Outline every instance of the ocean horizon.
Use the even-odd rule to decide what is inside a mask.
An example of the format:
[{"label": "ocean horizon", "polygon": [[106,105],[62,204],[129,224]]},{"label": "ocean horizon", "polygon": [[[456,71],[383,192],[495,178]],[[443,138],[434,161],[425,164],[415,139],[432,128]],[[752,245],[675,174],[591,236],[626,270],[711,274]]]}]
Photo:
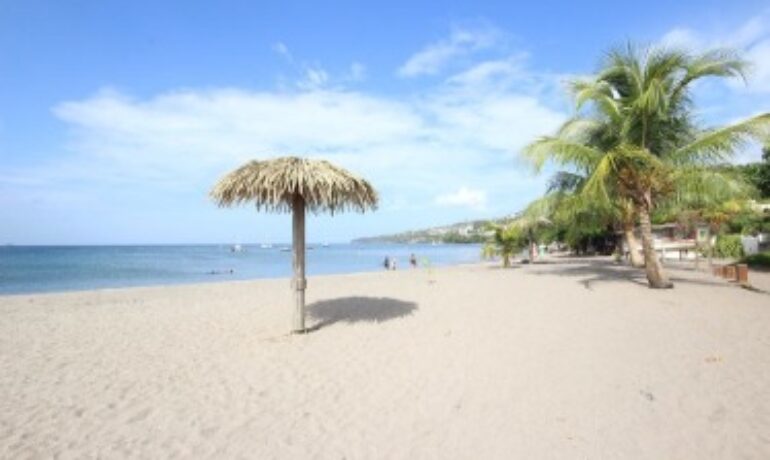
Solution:
[{"label": "ocean horizon", "polygon": [[[101,245],[60,245],[54,246],[6,245],[0,247],[0,295],[44,293],[116,288],[184,284],[238,280],[291,277],[291,245],[287,243],[274,244],[193,244]],[[382,270],[385,257],[395,258],[398,269],[408,269],[410,255],[414,253],[422,265],[441,266],[475,262],[480,259],[480,244],[409,244],[339,243],[335,244],[307,244],[307,276],[364,272]]]}]

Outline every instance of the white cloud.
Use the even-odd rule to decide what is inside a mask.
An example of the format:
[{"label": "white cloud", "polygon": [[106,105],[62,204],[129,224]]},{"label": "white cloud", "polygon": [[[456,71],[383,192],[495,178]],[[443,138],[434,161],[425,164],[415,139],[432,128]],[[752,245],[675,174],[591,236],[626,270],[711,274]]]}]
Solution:
[{"label": "white cloud", "polygon": [[[440,85],[418,98],[383,97],[345,90],[315,89],[290,93],[249,91],[233,89],[170,91],[140,101],[107,89],[87,99],[62,103],[54,108],[55,115],[71,127],[70,151],[57,162],[34,172],[33,177],[44,177],[47,182],[74,178],[102,183],[154,185],[174,189],[196,190],[210,184],[218,175],[245,160],[287,154],[326,157],[369,177],[395,201],[403,197],[414,204],[439,194],[446,183],[475,183],[482,174],[490,192],[502,193],[514,182],[525,181],[529,171],[519,174],[514,159],[516,152],[534,137],[554,130],[565,115],[541,104],[529,88],[473,86]],[[505,213],[524,203],[505,202]]]},{"label": "white cloud", "polygon": [[665,34],[664,35],[661,40],[661,44],[670,47],[689,49],[698,49],[704,47],[701,39],[695,31],[685,28],[675,28]]},{"label": "white cloud", "polygon": [[294,80],[287,82],[285,77],[281,77],[281,83],[283,86],[294,87],[304,90],[312,90],[324,88],[331,86],[336,83],[346,83],[364,81],[367,70],[363,64],[356,62],[351,63],[349,69],[334,76],[319,64],[295,58],[289,49],[287,45],[280,41],[272,44],[272,50],[279,55],[284,58],[289,67],[295,74]]},{"label": "white cloud", "polygon": [[750,92],[761,93],[770,93],[770,11],[766,11],[749,19],[738,27],[730,30],[720,31],[703,31],[685,27],[678,27],[671,30],[662,37],[660,44],[699,51],[717,48],[734,48],[743,52],[745,58],[751,62],[752,66],[746,86],[733,84],[734,89],[744,89]]},{"label": "white cloud", "polygon": [[746,53],[746,58],[753,62],[753,67],[748,84],[749,88],[758,91],[770,93],[770,37],[769,37],[751,46]]},{"label": "white cloud", "polygon": [[326,71],[319,67],[307,67],[304,74],[304,78],[298,81],[298,86],[303,89],[314,89],[321,88],[327,84],[329,80],[329,76]]},{"label": "white cloud", "polygon": [[[339,90],[311,90],[293,93],[253,92],[235,89],[189,90],[163,93],[149,99],[136,100],[110,90],[100,92],[88,99],[61,103],[53,112],[72,128],[71,153],[58,164],[46,168],[46,180],[54,170],[59,176],[74,175],[91,180],[137,183],[193,188],[247,159],[287,154],[323,156],[359,171],[398,193],[436,194],[443,182],[474,181],[481,172],[495,176],[484,169],[498,163],[505,163],[504,168],[516,169],[512,156],[535,136],[552,131],[563,119],[563,115],[540,104],[535,96],[508,91],[503,93],[482,91],[475,93],[436,89],[426,98],[401,100]],[[504,174],[495,186],[502,189],[509,178]]]},{"label": "white cloud", "polygon": [[449,78],[449,82],[455,84],[465,86],[472,86],[485,85],[495,81],[502,81],[509,84],[513,79],[519,79],[531,74],[525,70],[524,65],[528,55],[521,53],[503,59],[489,60],[480,62],[465,70]]},{"label": "white cloud", "polygon": [[435,203],[444,206],[459,206],[482,209],[487,205],[487,193],[483,190],[473,189],[463,186],[462,185],[457,191],[436,196]]},{"label": "white cloud", "polygon": [[492,47],[499,41],[500,33],[494,29],[488,27],[474,30],[466,29],[457,29],[452,32],[449,38],[430,44],[409,58],[398,70],[398,75],[402,77],[413,77],[423,75],[436,75],[447,66],[454,59],[468,55],[474,52]]}]

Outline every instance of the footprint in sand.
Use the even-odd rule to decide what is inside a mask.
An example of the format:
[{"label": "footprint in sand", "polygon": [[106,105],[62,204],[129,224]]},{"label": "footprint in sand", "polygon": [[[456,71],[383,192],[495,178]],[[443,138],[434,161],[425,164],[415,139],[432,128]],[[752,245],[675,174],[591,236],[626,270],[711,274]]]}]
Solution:
[{"label": "footprint in sand", "polygon": [[143,420],[147,418],[152,411],[152,409],[148,408],[143,410],[142,410],[135,414],[134,416],[127,420],[127,423],[135,423]]}]

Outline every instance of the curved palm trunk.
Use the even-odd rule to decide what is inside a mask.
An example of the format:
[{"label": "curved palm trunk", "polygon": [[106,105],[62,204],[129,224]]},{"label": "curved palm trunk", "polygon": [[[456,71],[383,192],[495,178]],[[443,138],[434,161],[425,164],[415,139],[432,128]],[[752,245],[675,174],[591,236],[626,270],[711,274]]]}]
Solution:
[{"label": "curved palm trunk", "polygon": [[640,206],[639,213],[645,269],[649,287],[658,289],[665,288],[672,288],[673,284],[667,277],[654,249],[651,223],[649,209],[645,206]]},{"label": "curved palm trunk", "polygon": [[305,320],[304,316],[305,296],[306,281],[305,276],[305,202],[302,196],[295,195],[293,205],[293,224],[292,228],[293,240],[293,273],[292,288],[294,292],[294,300],[295,305],[293,319],[293,333],[300,333],[305,332]]},{"label": "curved palm trunk", "polygon": [[624,227],[623,232],[626,245],[628,247],[631,266],[638,268],[644,266],[644,261],[639,251],[639,245],[633,231],[633,223],[624,223]]}]

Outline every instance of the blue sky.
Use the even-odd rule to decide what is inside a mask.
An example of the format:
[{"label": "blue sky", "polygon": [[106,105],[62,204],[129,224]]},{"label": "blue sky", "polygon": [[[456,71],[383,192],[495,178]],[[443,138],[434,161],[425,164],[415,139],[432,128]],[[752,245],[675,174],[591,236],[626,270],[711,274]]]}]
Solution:
[{"label": "blue sky", "polygon": [[[382,205],[375,214],[310,217],[307,234],[311,241],[346,241],[352,238],[473,219],[511,214],[542,193],[547,176],[537,176],[516,157],[521,147],[536,136],[549,133],[572,112],[563,90],[565,80],[593,72],[603,50],[626,41],[683,45],[696,50],[717,46],[735,46],[756,64],[749,84],[706,83],[697,88],[700,116],[706,125],[727,122],[770,109],[770,8],[766,2],[648,2],[626,5],[616,2],[381,2],[215,2],[1,1],[0,6],[0,243],[39,244],[181,243],[287,241],[290,230],[289,216],[258,214],[252,209],[219,210],[206,196],[215,179],[248,159],[290,154],[328,158],[370,179],[381,193]],[[757,147],[739,153],[738,162],[758,158]]]}]

